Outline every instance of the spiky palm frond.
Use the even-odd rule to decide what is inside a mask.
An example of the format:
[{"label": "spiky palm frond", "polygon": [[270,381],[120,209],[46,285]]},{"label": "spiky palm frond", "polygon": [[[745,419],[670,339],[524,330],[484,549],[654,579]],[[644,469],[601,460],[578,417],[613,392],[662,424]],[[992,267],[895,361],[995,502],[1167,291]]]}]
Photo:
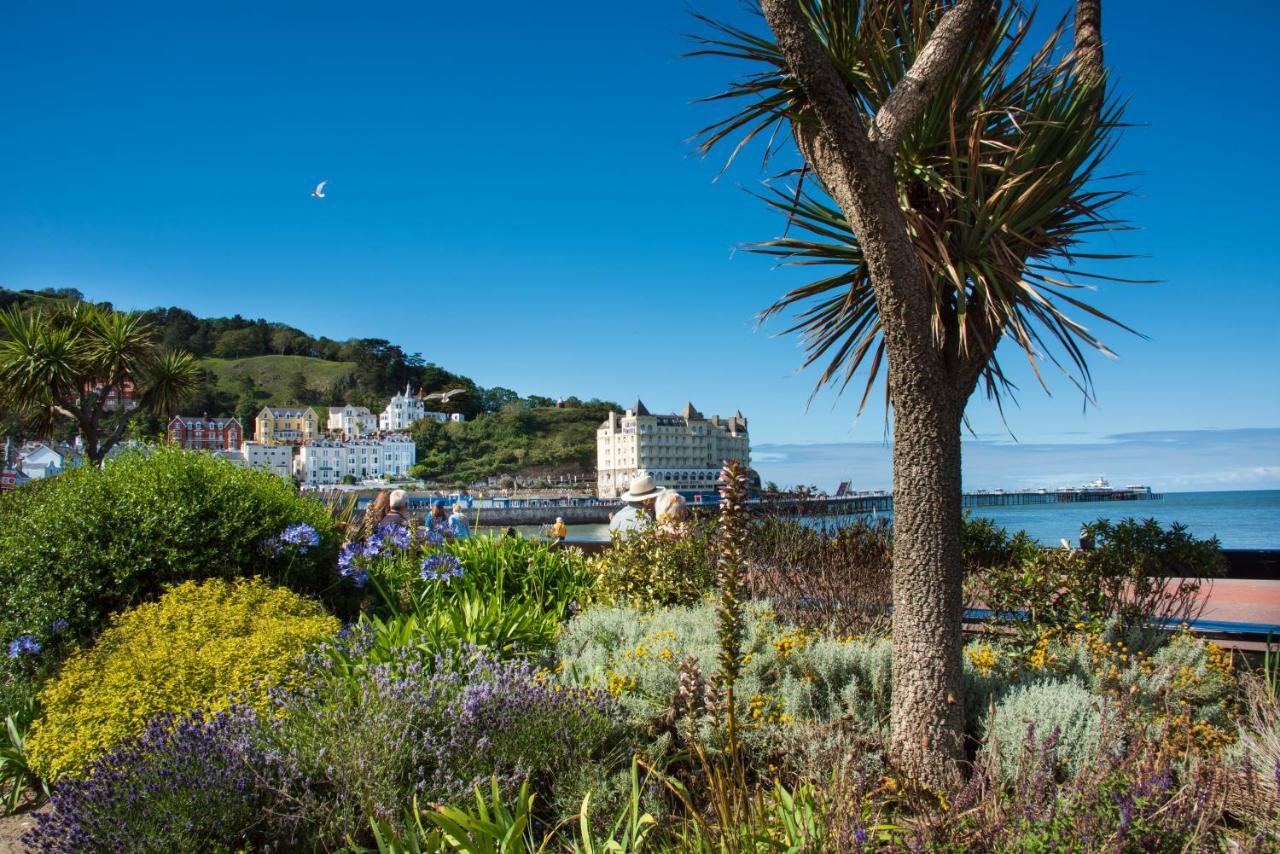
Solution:
[{"label": "spiky palm frond", "polygon": [[95,309],[82,320],[89,339],[89,349],[97,382],[108,388],[140,376],[152,367],[156,359],[156,350],[154,340],[154,327],[139,313],[125,313]]},{"label": "spiky palm frond", "polygon": [[139,375],[141,387],[141,405],[154,414],[167,417],[176,413],[180,406],[192,396],[200,382],[201,370],[197,361],[190,353],[183,351],[163,351],[153,359],[144,372]]},{"label": "spiky palm frond", "polygon": [[24,314],[15,309],[0,314],[0,384],[7,406],[17,412],[29,414],[50,406],[53,401],[74,397],[80,392],[83,377],[92,360],[82,331],[70,326],[48,324],[43,313]]},{"label": "spiky palm frond", "polygon": [[[1089,305],[1079,296],[1080,278],[1108,278],[1081,269],[1077,263],[1123,257],[1081,250],[1089,236],[1125,227],[1109,213],[1126,191],[1099,186],[1101,165],[1113,145],[1122,107],[1106,98],[1103,82],[1085,83],[1077,77],[1070,55],[1061,51],[1062,27],[1023,60],[1028,21],[1011,5],[968,48],[893,154],[900,202],[912,240],[933,285],[931,323],[936,343],[955,359],[982,361],[981,380],[988,395],[998,399],[1013,388],[995,355],[1000,338],[1010,336],[1025,353],[1042,385],[1038,364],[1042,358],[1059,367],[1087,397],[1092,389],[1086,351],[1110,352],[1074,313],[1132,330]],[[792,170],[790,186],[772,186],[761,198],[788,218],[788,235],[751,247],[789,264],[831,266],[840,271],[790,291],[762,313],[762,319],[787,310],[795,312],[787,332],[802,335],[807,365],[825,364],[814,391],[830,384],[842,392],[864,365],[869,375],[858,411],[862,410],[886,356],[874,290],[858,238],[814,176]],[[802,8],[849,89],[850,98],[867,125],[909,68],[947,6],[941,2],[801,0]],[[703,151],[737,138],[730,159],[749,141],[782,122],[809,122],[809,111],[773,39],[708,20],[715,32],[698,52],[745,60],[760,68],[710,100],[741,100],[741,109],[701,132]]]}]

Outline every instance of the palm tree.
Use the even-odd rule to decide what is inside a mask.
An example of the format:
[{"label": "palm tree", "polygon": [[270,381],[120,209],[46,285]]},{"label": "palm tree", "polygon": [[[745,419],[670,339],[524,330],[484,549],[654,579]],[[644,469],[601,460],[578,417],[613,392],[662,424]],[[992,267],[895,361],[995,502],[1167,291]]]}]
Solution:
[{"label": "palm tree", "polygon": [[199,367],[190,353],[162,349],[155,341],[154,328],[139,315],[117,312],[81,302],[47,311],[42,309],[28,314],[13,309],[0,315],[0,390],[5,408],[33,421],[39,433],[49,435],[61,422],[69,420],[77,426],[89,462],[99,466],[110,450],[122,439],[133,418],[141,412],[168,417],[194,392],[200,377]]},{"label": "palm tree", "polygon": [[798,162],[760,195],[787,218],[785,235],[754,247],[787,263],[828,267],[831,273],[786,294],[762,313],[796,312],[789,329],[803,339],[807,365],[822,365],[815,391],[831,384],[840,392],[865,368],[860,413],[883,369],[887,411],[893,408],[895,524],[891,747],[899,768],[922,784],[940,791],[957,785],[963,750],[961,639],[961,430],[967,401],[978,387],[998,403],[1014,390],[997,357],[997,345],[1008,336],[1027,357],[1039,381],[1042,362],[1057,366],[1091,399],[1087,351],[1109,352],[1079,318],[1117,323],[1080,299],[1082,280],[1108,278],[1081,269],[1080,262],[1114,257],[1080,249],[1088,236],[1122,227],[1108,211],[1126,193],[1099,184],[1101,164],[1112,147],[1121,109],[1107,94],[1101,56],[1100,0],[1079,4],[1075,50],[1063,50],[1065,23],[1035,50],[1026,45],[1028,20],[1011,0],[759,0],[770,32],[760,33],[703,18],[711,29],[697,52],[747,62],[752,71],[709,101],[737,103],[739,109],[701,132],[702,150],[732,144],[731,160],[753,138],[764,140],[766,161],[793,142]]}]

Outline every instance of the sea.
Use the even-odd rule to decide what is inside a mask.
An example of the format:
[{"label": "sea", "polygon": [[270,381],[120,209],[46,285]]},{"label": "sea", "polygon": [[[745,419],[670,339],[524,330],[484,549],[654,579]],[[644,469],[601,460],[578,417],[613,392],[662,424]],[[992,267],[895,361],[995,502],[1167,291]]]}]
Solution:
[{"label": "sea", "polygon": [[[1222,547],[1228,549],[1280,549],[1280,490],[1165,493],[1162,499],[1149,501],[1072,503],[972,509],[973,515],[990,518],[1011,532],[1023,530],[1046,546],[1056,546],[1063,538],[1075,545],[1082,524],[1104,518],[1113,522],[1130,517],[1141,519],[1153,518],[1166,527],[1175,522],[1183,524],[1192,535],[1200,538],[1217,537]],[[607,525],[569,525],[569,541],[608,540]],[[520,528],[522,534],[535,537],[541,530],[535,526]],[[880,514],[890,519],[892,514]]]}]

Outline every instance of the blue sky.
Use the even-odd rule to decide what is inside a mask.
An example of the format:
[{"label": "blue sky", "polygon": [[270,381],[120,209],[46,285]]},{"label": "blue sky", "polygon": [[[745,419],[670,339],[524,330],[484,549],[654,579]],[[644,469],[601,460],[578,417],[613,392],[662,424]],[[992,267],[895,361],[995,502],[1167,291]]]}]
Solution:
[{"label": "blue sky", "polygon": [[[0,286],[71,287],[129,309],[176,303],[205,315],[261,316],[332,337],[385,337],[482,383],[533,393],[646,401],[651,408],[675,410],[688,398],[705,412],[743,410],[757,446],[882,446],[885,424],[878,408],[854,422],[855,399],[822,395],[805,411],[813,375],[799,372],[795,340],[757,330],[752,316],[803,276],[734,248],[779,233],[781,223],[744,193],[762,178],[755,162],[744,162],[715,182],[721,162],[696,158],[686,138],[720,113],[691,101],[719,90],[736,69],[719,61],[685,59],[690,9],[749,23],[738,2],[404,4],[46,4],[9,2],[0,51]],[[1280,300],[1271,230],[1275,200],[1256,148],[1279,130],[1269,45],[1280,15],[1271,3],[1110,5],[1105,20],[1108,58],[1131,121],[1112,162],[1138,192],[1121,210],[1140,230],[1098,242],[1101,249],[1139,254],[1113,270],[1162,284],[1104,287],[1095,302],[1151,338],[1105,332],[1119,360],[1094,359],[1099,406],[1085,411],[1068,383],[1053,380],[1047,397],[1018,369],[1022,392],[1005,428],[993,406],[974,400],[967,480],[976,487],[1007,477],[1085,472],[1122,478],[1111,450],[1124,444],[1136,479],[1167,487],[1174,478],[1241,488],[1236,472],[1255,471],[1249,487],[1280,487],[1276,441],[1236,441],[1241,431],[1280,427],[1276,339]],[[1172,432],[1191,443],[1180,457],[1111,437]],[[1215,455],[1219,479],[1203,474],[1190,450]],[[1040,21],[1055,20],[1067,5],[1046,1]],[[1082,458],[1074,469],[1059,464],[1063,445]],[[820,464],[795,480],[831,480]],[[322,177],[330,182],[322,203],[308,195]]]}]

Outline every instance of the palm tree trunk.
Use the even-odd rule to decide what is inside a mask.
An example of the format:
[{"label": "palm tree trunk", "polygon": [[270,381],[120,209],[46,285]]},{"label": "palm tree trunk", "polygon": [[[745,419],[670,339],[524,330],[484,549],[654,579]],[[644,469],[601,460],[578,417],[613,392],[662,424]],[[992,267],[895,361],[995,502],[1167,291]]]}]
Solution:
[{"label": "palm tree trunk", "polygon": [[896,766],[915,781],[937,792],[953,791],[961,783],[962,736],[964,721],[961,624],[963,603],[960,542],[961,510],[961,421],[964,403],[950,387],[930,388],[918,373],[912,382],[894,386],[894,507],[891,746]]}]

